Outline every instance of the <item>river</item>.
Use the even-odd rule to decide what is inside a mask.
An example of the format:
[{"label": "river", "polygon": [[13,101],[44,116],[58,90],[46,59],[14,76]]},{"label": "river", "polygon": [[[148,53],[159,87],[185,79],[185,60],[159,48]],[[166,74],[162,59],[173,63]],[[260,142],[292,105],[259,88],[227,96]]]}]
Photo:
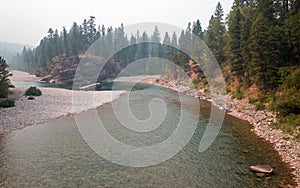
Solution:
[{"label": "river", "polygon": [[[85,143],[78,130],[74,117],[63,117],[44,124],[24,128],[0,137],[0,173],[1,187],[277,187],[288,184],[294,185],[290,169],[287,164],[282,162],[277,152],[273,150],[272,145],[256,136],[250,131],[251,127],[248,123],[228,115],[226,115],[221,131],[211,147],[202,153],[198,152],[199,143],[206,127],[210,113],[210,103],[201,100],[200,107],[201,111],[197,128],[190,142],[176,155],[172,158],[157,165],[137,168],[120,166],[109,161],[99,156]],[[149,112],[142,101],[146,103],[155,98],[163,98],[168,108],[166,118],[160,127],[148,133],[138,134],[123,127],[114,114],[112,103],[104,104],[96,110],[101,116],[101,120],[110,134],[117,139],[125,143],[136,146],[142,146],[154,144],[163,141],[174,131],[179,120],[180,104],[178,95],[171,91],[153,86],[131,92],[130,105],[134,115],[142,119],[149,117]],[[249,170],[249,165],[268,164],[274,168],[274,173],[269,177],[259,178]],[[191,114],[195,113],[194,106],[196,98],[183,96],[188,104],[182,109]],[[91,111],[80,113],[79,117],[91,119]],[[121,103],[127,98],[123,95],[115,101]],[[142,90],[147,90],[145,96]]]}]

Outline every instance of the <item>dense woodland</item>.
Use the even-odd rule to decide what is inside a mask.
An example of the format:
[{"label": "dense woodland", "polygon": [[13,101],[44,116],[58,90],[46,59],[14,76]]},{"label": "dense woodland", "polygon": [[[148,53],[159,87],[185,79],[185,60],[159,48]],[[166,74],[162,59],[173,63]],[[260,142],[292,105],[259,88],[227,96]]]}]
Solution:
[{"label": "dense woodland", "polygon": [[[69,31],[65,28],[60,31],[50,28],[47,35],[41,40],[39,45],[34,49],[24,48],[22,53],[17,55],[11,67],[34,73],[38,71],[45,75],[51,73],[51,66],[54,57],[68,57],[77,56],[85,52],[98,38],[101,42],[99,56],[104,55],[113,49],[118,49],[129,44],[135,46],[114,56],[113,61],[124,67],[134,60],[149,57],[162,57],[175,62],[186,70],[189,70],[189,58],[183,53],[167,45],[162,45],[155,43],[146,43],[150,40],[176,46],[184,45],[186,39],[193,37],[192,33],[204,41],[213,53],[221,66],[227,83],[227,91],[231,92],[232,96],[239,99],[246,98],[260,109],[269,108],[280,112],[281,120],[280,126],[285,126],[292,129],[296,126],[300,127],[300,87],[299,83],[300,77],[300,0],[235,0],[229,15],[225,18],[221,3],[217,4],[216,9],[209,22],[208,29],[203,29],[199,20],[189,23],[179,37],[174,33],[160,33],[159,28],[155,27],[153,33],[138,32],[129,36],[125,36],[123,25],[117,28],[101,26],[96,26],[94,17],[84,20],[82,24],[74,23]],[[197,83],[205,83],[203,78],[200,74]],[[197,74],[202,70],[194,70]],[[137,42],[145,42],[136,45]]]}]

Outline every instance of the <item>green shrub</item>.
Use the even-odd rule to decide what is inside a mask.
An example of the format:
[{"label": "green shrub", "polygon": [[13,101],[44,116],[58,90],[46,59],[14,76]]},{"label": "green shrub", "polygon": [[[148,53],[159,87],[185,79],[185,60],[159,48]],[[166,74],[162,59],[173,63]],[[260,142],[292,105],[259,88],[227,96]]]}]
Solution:
[{"label": "green shrub", "polygon": [[258,103],[254,106],[256,106],[256,110],[265,110],[266,108],[266,106],[265,105],[261,103]]},{"label": "green shrub", "polygon": [[231,91],[231,90],[227,85],[226,87],[226,93],[230,93]]},{"label": "green shrub", "polygon": [[160,79],[157,78],[155,81],[158,83],[160,82]]},{"label": "green shrub", "polygon": [[272,126],[275,128],[277,128],[289,133],[294,133],[294,131],[298,128],[299,130],[300,124],[300,115],[291,114],[286,116],[281,116],[279,117],[279,121]]},{"label": "green shrub", "polygon": [[300,112],[300,92],[293,89],[289,90],[288,90],[284,93],[276,98],[275,104],[274,104],[276,109],[282,116],[286,116],[290,114],[299,114]]},{"label": "green shrub", "polygon": [[232,93],[232,97],[237,99],[240,100],[244,98],[242,97],[244,97],[242,92],[238,89],[237,91]]},{"label": "green shrub", "polygon": [[196,88],[197,89],[198,88],[199,80],[196,78],[192,80],[192,83],[195,89]]},{"label": "green shrub", "polygon": [[14,88],[16,87],[12,84],[9,84],[9,88]]},{"label": "green shrub", "polygon": [[26,99],[30,100],[34,100],[35,98],[32,96],[30,96]]},{"label": "green shrub", "polygon": [[15,99],[3,99],[5,100],[0,100],[0,107],[2,107],[6,108],[15,106]]},{"label": "green shrub", "polygon": [[41,90],[35,87],[30,87],[30,88],[26,90],[25,95],[28,96],[38,96],[42,95],[42,94]]},{"label": "green shrub", "polygon": [[0,81],[0,98],[6,98],[8,96],[8,92],[9,84],[6,82]]},{"label": "green shrub", "polygon": [[257,99],[262,103],[268,103],[272,101],[272,99],[273,101],[272,96],[268,95],[264,95],[266,96],[260,97]]},{"label": "green shrub", "polygon": [[206,78],[203,78],[201,81],[204,86],[208,85],[208,82]]},{"label": "green shrub", "polygon": [[258,100],[258,99],[251,97],[249,97],[249,103],[252,104],[256,103]]}]

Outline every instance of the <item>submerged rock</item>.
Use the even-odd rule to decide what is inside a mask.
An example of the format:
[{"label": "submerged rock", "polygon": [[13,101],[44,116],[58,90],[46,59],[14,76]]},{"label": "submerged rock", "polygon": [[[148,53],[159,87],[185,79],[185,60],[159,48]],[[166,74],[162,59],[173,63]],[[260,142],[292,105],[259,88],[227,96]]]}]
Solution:
[{"label": "submerged rock", "polygon": [[264,173],[256,173],[256,175],[257,177],[262,178],[266,176],[266,174]]},{"label": "submerged rock", "polygon": [[255,166],[250,166],[250,170],[251,170],[258,173],[262,173],[269,174],[273,172],[273,169],[268,165],[259,165]]}]

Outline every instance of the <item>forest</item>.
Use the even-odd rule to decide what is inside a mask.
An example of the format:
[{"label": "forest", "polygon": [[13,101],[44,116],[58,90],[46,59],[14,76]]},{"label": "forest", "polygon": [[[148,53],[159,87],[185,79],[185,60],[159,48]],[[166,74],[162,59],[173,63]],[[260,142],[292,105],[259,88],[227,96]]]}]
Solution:
[{"label": "forest", "polygon": [[[257,110],[269,109],[278,112],[280,116],[280,122],[273,125],[292,133],[298,127],[300,126],[300,24],[300,0],[235,0],[229,14],[225,19],[222,5],[218,3],[206,29],[202,28],[200,19],[187,24],[187,28],[178,36],[174,33],[160,33],[157,26],[151,34],[138,31],[130,36],[125,35],[123,24],[116,28],[96,25],[96,18],[92,16],[84,20],[80,25],[74,22],[70,30],[64,28],[60,31],[50,28],[46,36],[42,39],[37,47],[32,49],[24,47],[22,53],[15,56],[11,63],[12,68],[34,73],[38,72],[41,77],[52,73],[51,66],[55,58],[80,57],[95,41],[100,40],[102,45],[97,55],[101,56],[114,49],[129,45],[134,46],[115,55],[111,60],[117,65],[124,67],[131,62],[142,58],[153,57],[159,57],[167,59],[181,66],[188,72],[189,68],[189,58],[184,53],[169,46],[158,44],[162,41],[174,47],[184,45],[186,39],[195,35],[202,39],[213,53],[222,69],[227,85],[227,92],[231,93],[232,97],[239,99],[247,98],[249,102],[256,105]],[[199,74],[197,83],[205,85],[205,79],[199,69],[192,70]],[[115,67],[108,70],[111,74],[115,73]],[[149,39],[157,43],[148,43]],[[79,63],[78,59],[75,63]]]}]

